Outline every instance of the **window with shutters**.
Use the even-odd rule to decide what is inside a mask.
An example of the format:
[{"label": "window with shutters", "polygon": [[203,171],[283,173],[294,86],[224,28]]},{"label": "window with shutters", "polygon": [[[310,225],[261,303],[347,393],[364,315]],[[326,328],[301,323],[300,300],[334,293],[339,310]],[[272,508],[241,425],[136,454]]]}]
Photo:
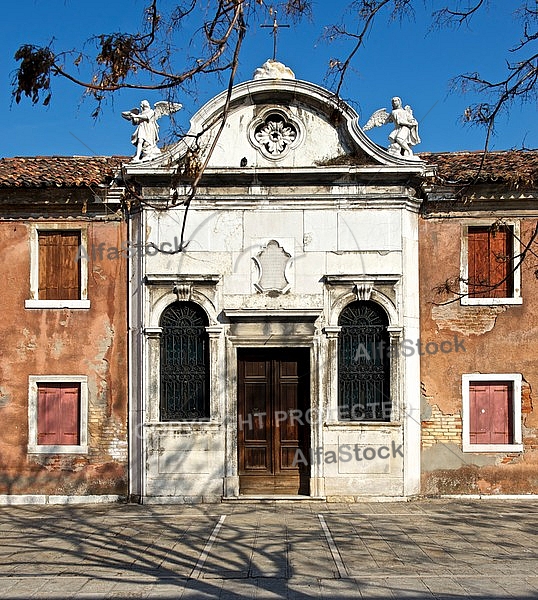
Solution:
[{"label": "window with shutters", "polygon": [[208,319],[203,309],[194,302],[175,302],[164,310],[160,320],[160,325],[162,329],[160,349],[160,421],[206,420],[210,417],[209,394],[209,339],[207,331]]},{"label": "window with shutters", "polygon": [[376,302],[366,301],[357,301],[348,305],[341,313],[338,324],[341,328],[338,337],[338,377],[339,419],[354,421],[370,420],[377,421],[389,421],[391,413],[389,349],[388,318],[384,310]]},{"label": "window with shutters", "polygon": [[77,257],[80,244],[80,232],[72,231],[43,231],[38,233],[39,257],[39,281],[38,298],[46,300],[80,300],[80,262]]},{"label": "window with shutters", "polygon": [[521,425],[521,374],[465,374],[462,379],[463,409],[463,450],[467,452],[495,452],[518,451],[522,450]]},{"label": "window with shutters", "polygon": [[462,304],[511,304],[521,303],[520,290],[520,276],[519,269],[514,258],[518,251],[516,247],[519,236],[519,228],[514,224],[495,224],[489,223],[467,226],[464,231],[464,240],[462,258],[461,292],[463,293]]},{"label": "window with shutters", "polygon": [[90,303],[87,297],[87,251],[82,252],[80,248],[86,248],[86,231],[81,229],[73,230],[72,225],[63,224],[32,225],[30,236],[30,292],[31,298],[25,302],[26,308],[89,308]]},{"label": "window with shutters", "polygon": [[71,376],[55,375],[53,376],[29,376],[29,401],[28,405],[29,427],[29,435],[28,452],[33,453],[87,453],[87,376]]}]

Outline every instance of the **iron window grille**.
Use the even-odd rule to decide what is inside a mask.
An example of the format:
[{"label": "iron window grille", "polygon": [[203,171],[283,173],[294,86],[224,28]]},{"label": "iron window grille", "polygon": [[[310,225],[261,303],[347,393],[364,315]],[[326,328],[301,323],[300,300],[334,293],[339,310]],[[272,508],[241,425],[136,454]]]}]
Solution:
[{"label": "iron window grille", "polygon": [[160,421],[208,420],[210,416],[209,407],[209,340],[206,328],[209,322],[202,308],[192,302],[175,302],[164,310],[160,320],[162,331],[160,346]]},{"label": "iron window grille", "polygon": [[343,420],[358,421],[366,420],[385,421],[390,420],[391,407],[390,390],[390,338],[387,330],[388,319],[384,310],[372,301],[356,301],[347,306],[341,313],[338,324],[341,328],[338,341],[339,418]]}]

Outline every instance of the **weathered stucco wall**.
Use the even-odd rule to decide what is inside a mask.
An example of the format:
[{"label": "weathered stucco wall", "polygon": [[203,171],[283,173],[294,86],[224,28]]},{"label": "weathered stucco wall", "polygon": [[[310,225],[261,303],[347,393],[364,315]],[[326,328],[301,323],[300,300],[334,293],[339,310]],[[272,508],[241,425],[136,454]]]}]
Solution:
[{"label": "weathered stucco wall", "polygon": [[[30,296],[30,226],[37,221],[12,221],[0,222],[0,255],[2,259],[3,284],[0,289],[0,305],[3,309],[0,324],[0,430],[0,494],[126,494],[127,470],[127,357],[126,334],[126,260],[122,259],[92,258],[91,249],[103,242],[106,248],[120,247],[125,238],[125,224],[118,221],[106,221],[70,220],[74,228],[88,226],[88,296],[92,306],[88,309],[25,309],[25,302]],[[88,379],[88,454],[31,454],[27,453],[29,375],[86,375]]]},{"label": "weathered stucco wall", "polygon": [[[146,371],[134,365],[135,377],[142,377],[133,387],[144,391],[144,423],[136,425],[145,433],[144,456],[139,460],[144,466],[144,502],[154,497],[166,497],[188,502],[241,495],[238,472],[238,348],[289,347],[308,347],[310,359],[310,400],[308,421],[312,455],[320,449],[339,458],[333,462],[314,458],[310,462],[310,495],[323,497],[398,496],[419,492],[419,432],[404,433],[407,412],[419,405],[418,356],[397,355],[392,362],[392,423],[338,422],[338,386],[336,374],[336,337],[329,337],[327,326],[336,327],[343,307],[357,299],[356,282],[371,277],[372,299],[391,313],[391,324],[411,332],[418,321],[415,299],[418,286],[417,259],[417,211],[406,210],[409,198],[403,195],[384,197],[385,190],[370,186],[364,196],[356,197],[356,187],[343,184],[335,191],[326,185],[323,196],[314,201],[322,186],[313,189],[304,184],[300,192],[281,200],[277,186],[270,197],[254,189],[244,191],[244,198],[228,200],[229,188],[216,186],[210,195],[197,197],[190,206],[186,229],[187,251],[173,255],[156,252],[146,254],[143,265],[146,282],[146,301],[139,306],[145,341]],[[211,423],[159,422],[159,339],[156,333],[163,309],[178,298],[173,291],[177,273],[184,279],[189,297],[207,311],[211,328]],[[256,287],[261,271],[254,260],[272,239],[292,258],[284,271],[290,288],[283,294],[261,293]],[[144,210],[139,230],[141,246],[175,245],[182,208],[166,211]],[[357,458],[340,460],[339,448],[390,448],[389,456],[370,461]],[[349,200],[365,205],[353,210],[336,208]],[[167,190],[143,189],[163,198]],[[296,321],[290,322],[286,311],[294,310]],[[253,312],[246,322],[240,311]],[[333,278],[330,285],[323,278],[329,274]]]},{"label": "weathered stucco wall", "polygon": [[[462,229],[461,220],[453,216],[445,219],[421,219],[419,235],[420,260],[421,338],[424,354],[421,359],[422,405],[422,491],[427,494],[448,493],[476,493],[493,494],[538,493],[538,414],[533,397],[538,384],[538,365],[536,361],[535,339],[538,333],[538,284],[532,267],[524,266],[521,274],[522,304],[498,306],[462,306],[459,300],[442,306],[433,304],[447,298],[436,295],[434,288],[449,279],[459,276]],[[524,451],[512,453],[470,453],[462,451],[462,373],[520,373],[522,377],[522,427]],[[430,354],[425,350],[428,342],[439,343],[452,340],[452,351]],[[523,241],[528,240],[535,220],[521,220],[521,234]],[[459,351],[454,351],[456,337]]]}]

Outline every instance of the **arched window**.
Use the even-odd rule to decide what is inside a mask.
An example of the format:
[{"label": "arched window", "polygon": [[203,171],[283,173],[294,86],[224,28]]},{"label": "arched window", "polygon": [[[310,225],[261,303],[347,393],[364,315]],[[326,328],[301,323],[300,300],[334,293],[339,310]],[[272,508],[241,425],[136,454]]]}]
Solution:
[{"label": "arched window", "polygon": [[339,418],[343,420],[390,420],[391,405],[390,392],[390,384],[388,318],[384,310],[372,301],[356,301],[347,306],[342,312],[338,323],[341,327],[338,340]]},{"label": "arched window", "polygon": [[209,347],[207,330],[208,320],[202,308],[192,302],[175,302],[164,310],[160,320],[162,330],[160,348],[160,421],[192,420],[209,419]]}]

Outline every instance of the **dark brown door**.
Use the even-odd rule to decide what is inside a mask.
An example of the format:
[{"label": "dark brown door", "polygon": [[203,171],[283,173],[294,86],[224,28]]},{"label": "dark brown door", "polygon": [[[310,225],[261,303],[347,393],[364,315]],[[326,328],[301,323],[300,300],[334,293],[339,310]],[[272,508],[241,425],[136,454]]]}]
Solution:
[{"label": "dark brown door", "polygon": [[309,380],[309,350],[305,348],[286,349],[282,348],[238,350],[239,383],[238,396],[238,439],[240,494],[309,494],[310,417]]}]

